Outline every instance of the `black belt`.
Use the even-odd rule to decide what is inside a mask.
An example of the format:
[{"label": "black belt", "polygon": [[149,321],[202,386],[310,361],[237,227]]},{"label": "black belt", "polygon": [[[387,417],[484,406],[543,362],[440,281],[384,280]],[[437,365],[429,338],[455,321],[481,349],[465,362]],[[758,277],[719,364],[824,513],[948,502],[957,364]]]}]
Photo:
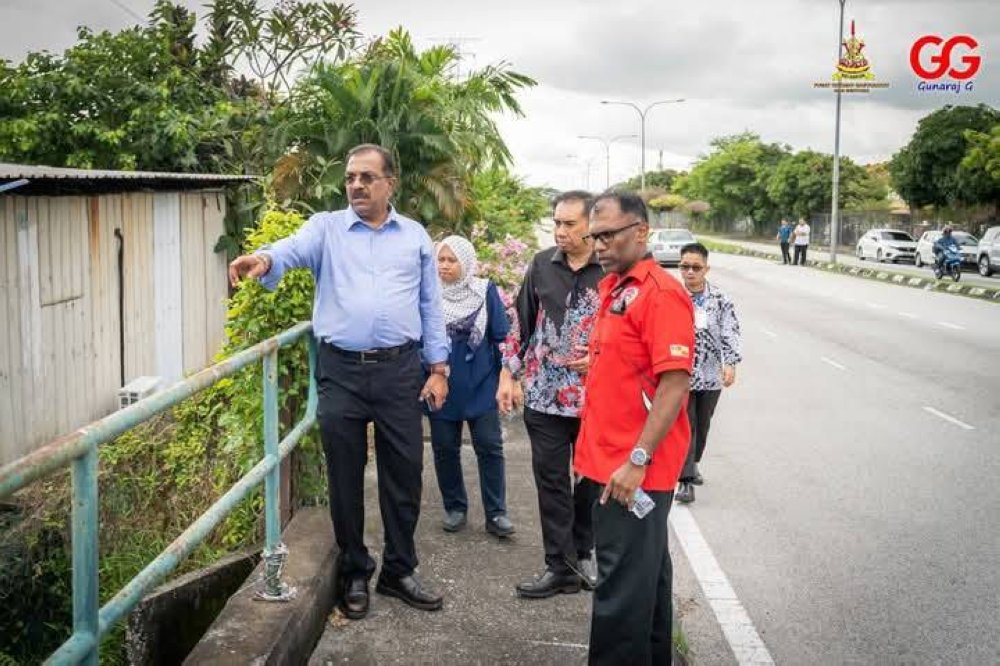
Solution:
[{"label": "black belt", "polygon": [[394,347],[356,351],[346,350],[336,346],[331,343],[327,343],[330,348],[336,353],[356,363],[363,364],[375,364],[395,359],[407,352],[413,350],[418,346],[417,342],[412,340]]}]

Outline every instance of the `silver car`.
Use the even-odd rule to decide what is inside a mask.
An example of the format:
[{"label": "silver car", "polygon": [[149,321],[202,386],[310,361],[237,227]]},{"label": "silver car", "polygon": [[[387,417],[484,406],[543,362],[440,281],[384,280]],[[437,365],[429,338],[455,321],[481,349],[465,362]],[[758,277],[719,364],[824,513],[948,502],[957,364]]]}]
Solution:
[{"label": "silver car", "polygon": [[[925,265],[933,266],[934,260],[933,245],[942,235],[941,230],[925,231],[918,241],[914,261],[916,268]],[[978,258],[978,239],[967,232],[955,230],[952,234],[959,246],[963,265],[976,266]]]},{"label": "silver car", "polygon": [[650,232],[649,243],[654,259],[661,265],[680,263],[680,250],[685,245],[696,242],[694,235],[687,229],[673,228],[675,229],[658,229]]},{"label": "silver car", "polygon": [[1000,226],[995,226],[987,229],[978,245],[978,269],[980,274],[985,277],[989,277],[995,272],[1000,272]]}]

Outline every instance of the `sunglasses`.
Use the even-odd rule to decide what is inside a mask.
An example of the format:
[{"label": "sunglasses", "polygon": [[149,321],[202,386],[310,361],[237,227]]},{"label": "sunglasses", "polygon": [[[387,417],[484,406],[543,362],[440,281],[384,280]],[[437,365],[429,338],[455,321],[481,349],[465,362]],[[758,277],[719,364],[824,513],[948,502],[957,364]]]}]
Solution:
[{"label": "sunglasses", "polygon": [[345,185],[351,185],[356,179],[361,185],[367,186],[378,180],[384,180],[390,178],[387,176],[381,176],[368,172],[363,172],[359,174],[345,174],[344,181]]},{"label": "sunglasses", "polygon": [[596,242],[600,242],[606,245],[618,234],[623,231],[641,224],[641,222],[637,221],[618,228],[589,234],[582,236],[583,240],[591,239]]},{"label": "sunglasses", "polygon": [[705,270],[706,266],[685,264],[680,264],[677,269],[681,272],[688,272],[699,273]]}]

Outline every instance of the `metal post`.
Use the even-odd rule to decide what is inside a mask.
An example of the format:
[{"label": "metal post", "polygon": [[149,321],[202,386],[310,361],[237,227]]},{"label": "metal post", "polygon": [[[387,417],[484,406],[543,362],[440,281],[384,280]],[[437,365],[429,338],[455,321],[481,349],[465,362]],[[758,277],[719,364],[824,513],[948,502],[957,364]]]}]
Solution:
[{"label": "metal post", "polygon": [[642,109],[634,103],[622,101],[602,100],[600,104],[613,104],[629,106],[636,110],[640,117],[641,133],[641,165],[640,190],[645,191],[645,126],[646,114],[653,108],[658,105],[685,102],[684,98],[669,100],[662,100],[651,103]]},{"label": "metal post", "polygon": [[[840,146],[841,98],[842,94],[839,85],[836,90],[835,137],[833,164],[833,172],[830,233],[830,262],[837,263],[837,247],[839,239],[839,191],[840,167],[839,162]],[[846,0],[839,0],[840,6],[840,12],[838,42],[838,55],[837,59],[838,65],[842,56],[843,40],[844,7]]]},{"label": "metal post", "polygon": [[80,663],[92,666],[98,664],[99,624],[98,531],[99,519],[98,488],[98,455],[96,446],[91,446],[89,450],[72,463],[73,504],[72,509],[72,569],[73,591],[73,622],[74,634],[88,634],[93,637],[92,647]]},{"label": "metal post", "polygon": [[281,576],[288,554],[287,548],[281,541],[280,504],[280,490],[281,456],[279,448],[278,387],[277,381],[278,367],[278,349],[268,351],[263,360],[264,440],[265,458],[270,460],[272,465],[265,478],[265,516],[266,544],[263,554],[263,589],[258,592],[257,598],[268,601],[287,601],[294,598],[295,590],[281,581]]}]

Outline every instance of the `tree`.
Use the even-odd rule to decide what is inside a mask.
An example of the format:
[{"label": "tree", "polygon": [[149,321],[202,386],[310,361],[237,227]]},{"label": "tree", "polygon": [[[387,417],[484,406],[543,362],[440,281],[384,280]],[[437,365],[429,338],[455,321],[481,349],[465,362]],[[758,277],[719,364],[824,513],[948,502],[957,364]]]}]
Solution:
[{"label": "tree", "polygon": [[[660,189],[669,192],[673,186],[675,179],[682,173],[673,169],[665,169],[656,171],[647,172],[645,176],[646,185],[647,189]],[[612,189],[633,192],[639,192],[641,185],[641,175],[636,175],[625,181],[614,185],[613,184]]]},{"label": "tree", "polygon": [[509,237],[534,240],[534,225],[549,212],[548,199],[539,188],[526,187],[522,181],[502,168],[494,168],[474,174],[470,182],[469,193],[471,208],[465,224],[450,229],[455,232],[468,234],[472,230],[471,222],[483,221],[484,242],[491,243]]},{"label": "tree", "polygon": [[683,196],[676,194],[665,194],[649,201],[648,206],[655,211],[672,211],[682,207],[688,202]]},{"label": "tree", "polygon": [[988,133],[992,127],[1000,122],[1000,112],[984,103],[977,106],[946,106],[922,118],[910,142],[892,157],[890,168],[894,188],[913,209],[929,205],[943,206],[965,203],[994,203],[989,197],[989,189],[982,191],[979,186],[968,182],[960,182],[958,170],[970,144],[965,131]]},{"label": "tree", "polygon": [[678,193],[690,199],[703,200],[711,206],[706,216],[715,223],[730,224],[738,219],[749,218],[756,229],[760,230],[769,225],[777,214],[776,207],[767,192],[767,181],[771,172],[790,152],[789,147],[777,144],[764,144],[756,134],[747,132],[736,135],[719,137],[711,142],[712,152],[698,161],[686,178],[682,178],[678,186]]},{"label": "tree", "polygon": [[363,54],[341,65],[320,66],[293,91],[297,101],[283,129],[290,150],[279,163],[275,175],[275,188],[279,201],[295,202],[309,209],[344,204],[341,182],[344,169],[342,157],[351,146],[361,143],[379,143],[395,153],[400,172],[395,205],[426,223],[445,227],[463,221],[472,207],[468,192],[475,172],[508,164],[511,156],[494,122],[496,112],[522,113],[515,96],[520,89],[534,85],[534,80],[510,70],[504,63],[474,71],[461,81],[450,74],[459,57],[454,48],[440,45],[418,54],[408,33],[399,29],[372,44]]},{"label": "tree", "polygon": [[968,203],[977,203],[992,204],[995,208],[995,214],[1000,218],[1000,123],[993,126],[989,133],[970,130],[966,130],[965,137],[968,144],[967,152],[960,163],[956,175],[956,184],[959,198]]},{"label": "tree", "polygon": [[[807,218],[816,213],[829,211],[832,203],[832,156],[805,149],[783,159],[770,175],[766,192],[782,215]],[[867,202],[874,200],[885,200],[888,191],[862,167],[845,157],[841,158],[840,173],[839,208],[860,209]]]}]

